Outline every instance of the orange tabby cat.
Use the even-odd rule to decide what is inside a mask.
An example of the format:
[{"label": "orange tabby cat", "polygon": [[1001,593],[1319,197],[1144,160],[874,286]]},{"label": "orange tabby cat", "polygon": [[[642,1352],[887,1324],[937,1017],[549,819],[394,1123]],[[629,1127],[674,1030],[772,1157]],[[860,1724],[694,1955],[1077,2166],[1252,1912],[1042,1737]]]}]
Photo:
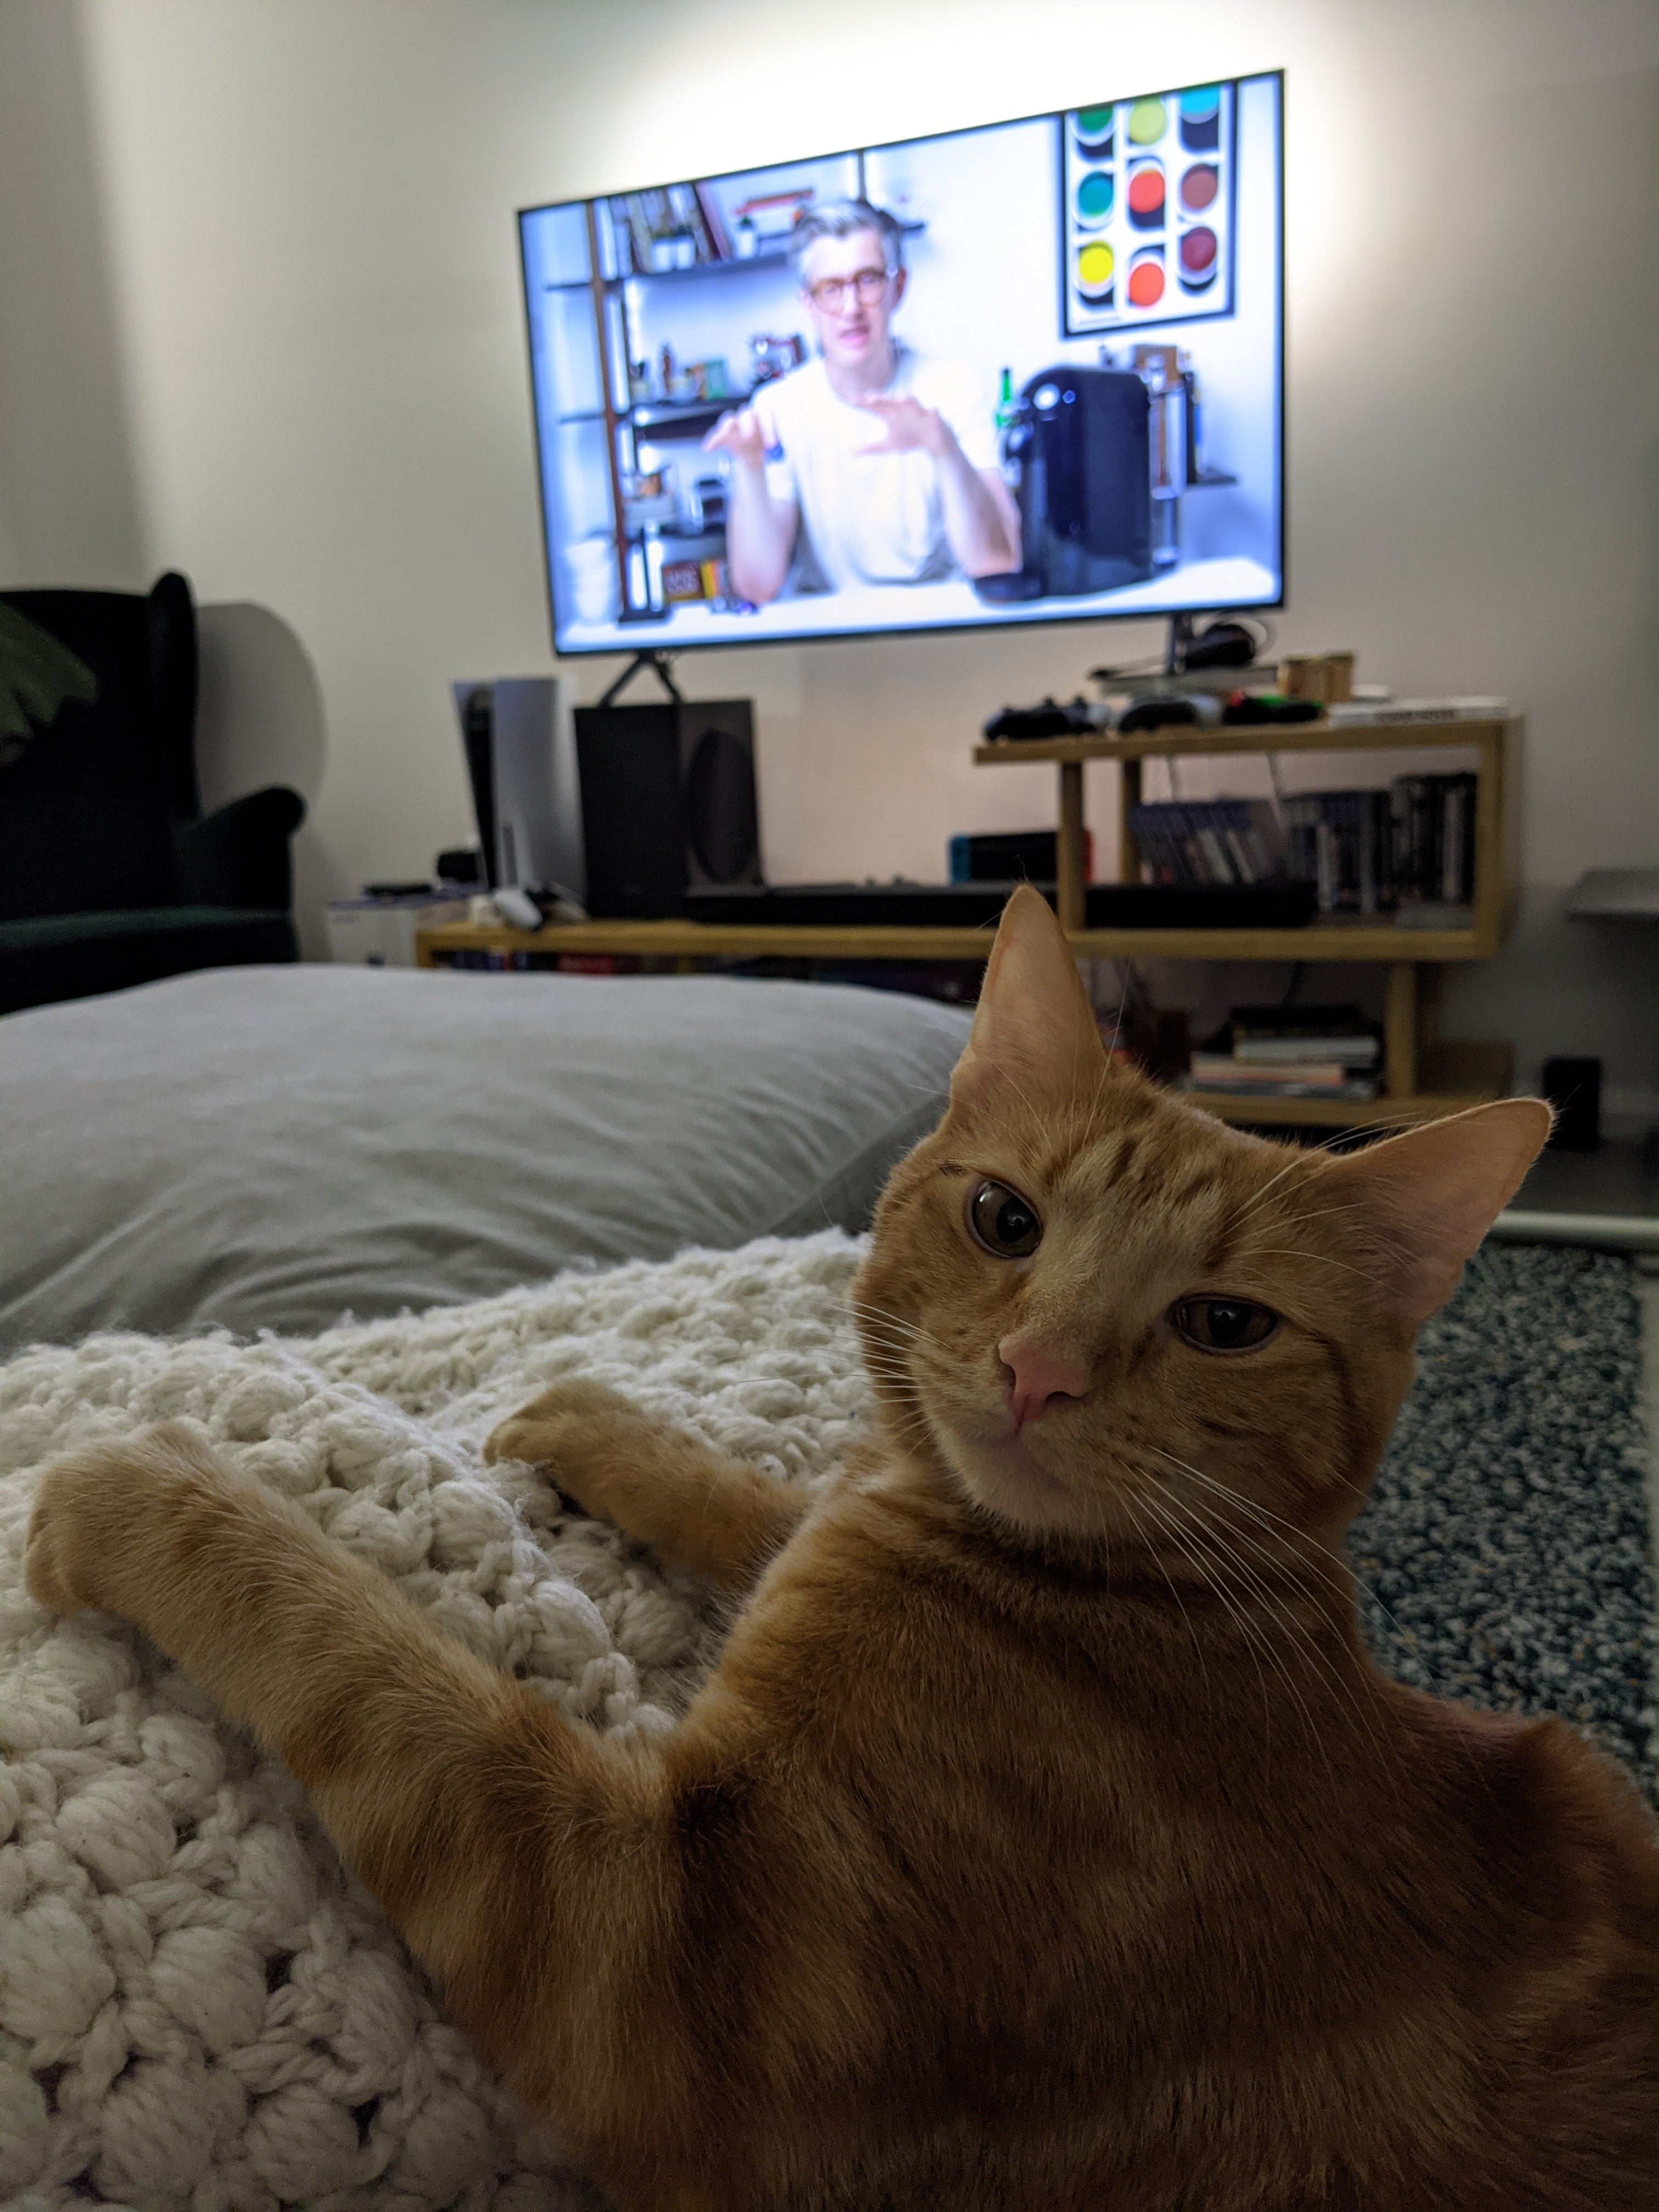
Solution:
[{"label": "orange tabby cat", "polygon": [[496,1431],[489,1451],[544,1463],[583,1505],[746,1598],[715,1674],[660,1749],[586,1733],[445,1638],[414,1607],[179,1427],[65,1459],[44,1479],[29,1542],[30,1587],[45,1605],[129,1614],[280,1753],[480,2048],[580,2152],[620,2209],[927,2208],[927,2212],[1279,2212],[1627,2208],[1659,2203],[1659,1863],[1653,1824],[1619,1773],[1558,1723],[1480,1716],[1394,1686],[1364,1656],[1340,1546],[1411,1377],[1413,1343],[1540,1146],[1548,1110],[1532,1100],[1499,1103],[1338,1159],[1236,1133],[1105,1062],[1064,942],[1042,902],[1024,891],[1008,907],[945,1121],[893,1174],[858,1288],[876,1414],[867,1446],[811,1503],[580,1382],[558,1387]]}]

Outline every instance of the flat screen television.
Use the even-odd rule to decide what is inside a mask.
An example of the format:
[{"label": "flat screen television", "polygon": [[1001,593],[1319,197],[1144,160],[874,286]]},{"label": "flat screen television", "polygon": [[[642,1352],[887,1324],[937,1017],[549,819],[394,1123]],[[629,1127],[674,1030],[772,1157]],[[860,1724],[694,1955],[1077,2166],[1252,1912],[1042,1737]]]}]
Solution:
[{"label": "flat screen television", "polygon": [[1055,113],[521,211],[520,227],[554,638],[561,655],[1277,606],[1284,596],[1282,72],[1101,100]]}]

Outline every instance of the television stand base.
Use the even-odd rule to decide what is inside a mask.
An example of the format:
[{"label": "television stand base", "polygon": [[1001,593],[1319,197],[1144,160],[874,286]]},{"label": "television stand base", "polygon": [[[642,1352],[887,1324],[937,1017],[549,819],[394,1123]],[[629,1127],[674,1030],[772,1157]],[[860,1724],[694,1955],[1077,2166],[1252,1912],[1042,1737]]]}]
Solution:
[{"label": "television stand base", "polygon": [[670,656],[658,649],[641,649],[634,654],[628,665],[604,693],[599,703],[601,709],[611,707],[635,676],[644,670],[656,675],[672,702],[677,705],[685,703],[673,679]]}]

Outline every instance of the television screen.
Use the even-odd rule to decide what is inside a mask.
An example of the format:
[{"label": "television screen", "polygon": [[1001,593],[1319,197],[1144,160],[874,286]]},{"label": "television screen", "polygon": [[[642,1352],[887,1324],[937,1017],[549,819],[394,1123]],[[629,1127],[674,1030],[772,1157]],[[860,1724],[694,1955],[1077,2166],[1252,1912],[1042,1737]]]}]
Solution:
[{"label": "television screen", "polygon": [[1277,605],[1283,599],[1281,74],[1116,98],[1041,117],[524,211],[520,221],[555,642],[562,654]]}]

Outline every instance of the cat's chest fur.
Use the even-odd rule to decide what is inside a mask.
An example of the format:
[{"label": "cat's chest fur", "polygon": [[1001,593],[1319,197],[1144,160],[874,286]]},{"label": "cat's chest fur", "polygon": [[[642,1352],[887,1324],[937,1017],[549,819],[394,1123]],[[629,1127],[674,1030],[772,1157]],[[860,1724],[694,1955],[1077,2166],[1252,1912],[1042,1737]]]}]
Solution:
[{"label": "cat's chest fur", "polygon": [[1164,1993],[1170,1973],[1221,1948],[1237,1961],[1240,2013],[1272,2014],[1278,1973],[1302,1984],[1312,1946],[1352,1956],[1355,1865],[1372,1874],[1371,1899],[1398,1899],[1422,1849],[1474,1857],[1446,1767],[1460,1756],[1413,1730],[1414,1703],[1374,1674],[1330,1599],[1287,1587],[1276,1598],[1291,1659],[1265,1650],[1260,1632],[1200,1589],[1172,1608],[1168,1588],[1131,1574],[1119,1583],[1049,1559],[1018,1556],[960,1516],[932,1515],[878,1470],[848,1479],[775,1565],[735,1627],[721,1667],[722,1695],[742,1697],[798,1801],[839,1802],[894,1867],[884,1940],[926,1944],[971,1934],[988,1986],[1004,1973],[1003,1941],[1018,1948],[1028,1986],[1049,1944],[1054,1978],[1068,1983],[1084,1955],[1109,1965],[1120,2013],[1138,1978]]}]

